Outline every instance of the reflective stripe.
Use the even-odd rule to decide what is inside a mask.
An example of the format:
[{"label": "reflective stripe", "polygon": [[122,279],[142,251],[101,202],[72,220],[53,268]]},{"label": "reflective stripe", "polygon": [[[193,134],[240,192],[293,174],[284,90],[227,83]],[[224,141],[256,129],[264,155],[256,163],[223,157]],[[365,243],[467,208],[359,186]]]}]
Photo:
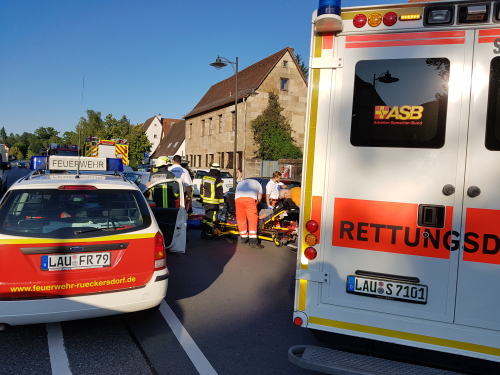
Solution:
[{"label": "reflective stripe", "polygon": [[256,234],[253,234],[249,235],[249,238],[257,238],[257,235]]}]

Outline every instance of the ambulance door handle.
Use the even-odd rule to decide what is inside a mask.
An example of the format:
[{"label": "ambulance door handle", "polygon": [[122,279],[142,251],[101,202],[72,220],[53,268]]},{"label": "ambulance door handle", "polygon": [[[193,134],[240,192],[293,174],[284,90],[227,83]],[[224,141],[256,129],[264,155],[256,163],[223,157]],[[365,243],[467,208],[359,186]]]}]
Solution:
[{"label": "ambulance door handle", "polygon": [[479,187],[475,186],[470,186],[467,191],[467,195],[472,198],[479,196],[481,193],[481,191]]}]

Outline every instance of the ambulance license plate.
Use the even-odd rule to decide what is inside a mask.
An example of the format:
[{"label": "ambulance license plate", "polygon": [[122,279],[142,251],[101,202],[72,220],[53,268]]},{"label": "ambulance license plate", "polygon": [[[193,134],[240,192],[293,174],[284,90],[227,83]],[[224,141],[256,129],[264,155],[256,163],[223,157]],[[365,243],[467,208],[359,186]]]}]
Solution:
[{"label": "ambulance license plate", "polygon": [[391,280],[370,278],[351,275],[347,277],[347,293],[357,294],[372,297],[421,304],[427,304],[428,287],[426,285],[407,283]]},{"label": "ambulance license plate", "polygon": [[41,260],[41,270],[49,271],[56,270],[62,270],[83,269],[107,267],[111,265],[111,256],[110,252],[94,252],[90,253],[67,254],[51,255],[42,255]]}]

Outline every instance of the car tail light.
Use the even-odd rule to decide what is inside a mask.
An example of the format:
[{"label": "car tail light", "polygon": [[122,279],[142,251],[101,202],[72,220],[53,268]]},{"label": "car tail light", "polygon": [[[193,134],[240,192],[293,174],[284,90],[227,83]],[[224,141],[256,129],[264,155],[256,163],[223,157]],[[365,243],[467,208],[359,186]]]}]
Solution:
[{"label": "car tail light", "polygon": [[316,258],[317,256],[317,250],[312,247],[307,247],[304,252],[304,256],[309,260],[312,260]]},{"label": "car tail light", "polygon": [[380,25],[382,21],[382,17],[381,14],[377,13],[373,13],[369,16],[368,20],[368,24],[373,27],[375,27]]},{"label": "car tail light", "polygon": [[164,240],[163,235],[159,231],[155,236],[155,247],[154,251],[155,253],[155,265],[154,270],[160,270],[166,268],[166,254]]},{"label": "car tail light", "polygon": [[318,229],[318,223],[314,220],[309,220],[306,224],[306,230],[311,233],[315,233]]},{"label": "car tail light", "polygon": [[305,243],[309,246],[313,246],[317,244],[318,243],[317,236],[313,234],[310,233],[305,236]]},{"label": "car tail light", "polygon": [[356,28],[360,28],[366,25],[367,21],[367,17],[363,14],[357,14],[353,19],[353,23]]},{"label": "car tail light", "polygon": [[383,23],[387,26],[392,26],[395,24],[396,24],[398,17],[396,13],[392,12],[389,12],[385,14],[383,18]]},{"label": "car tail light", "polygon": [[62,185],[57,188],[60,190],[97,190],[97,187],[90,185]]}]

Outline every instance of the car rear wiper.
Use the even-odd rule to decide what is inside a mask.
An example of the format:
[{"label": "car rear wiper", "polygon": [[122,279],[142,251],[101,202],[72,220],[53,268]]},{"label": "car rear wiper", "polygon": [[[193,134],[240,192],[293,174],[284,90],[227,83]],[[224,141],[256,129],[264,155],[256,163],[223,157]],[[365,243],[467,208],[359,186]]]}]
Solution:
[{"label": "car rear wiper", "polygon": [[114,227],[116,226],[112,227],[102,228],[96,228],[85,230],[83,230],[75,231],[74,234],[78,235],[78,234],[91,232],[98,231],[102,231],[110,229],[120,229],[125,227],[123,226]]}]

